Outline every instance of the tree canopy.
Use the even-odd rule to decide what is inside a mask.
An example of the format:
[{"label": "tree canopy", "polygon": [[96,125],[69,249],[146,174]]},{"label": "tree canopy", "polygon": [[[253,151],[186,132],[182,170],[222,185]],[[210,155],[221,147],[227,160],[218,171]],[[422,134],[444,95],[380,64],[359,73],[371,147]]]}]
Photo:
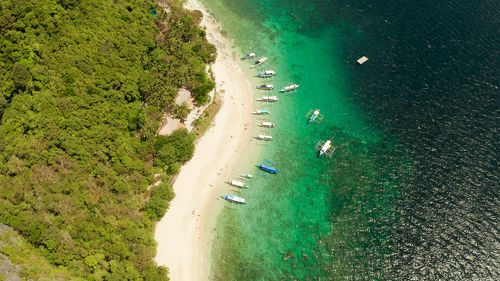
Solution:
[{"label": "tree canopy", "polygon": [[174,175],[182,163],[192,156],[194,137],[186,131],[179,131],[168,137],[155,137],[164,110],[172,106],[177,88],[184,87],[191,90],[197,103],[209,102],[208,93],[215,86],[204,70],[215,58],[215,48],[206,41],[205,33],[197,26],[195,16],[181,8],[179,3],[172,4],[171,13],[159,12],[157,17],[151,14],[151,9],[162,10],[149,1],[119,0],[112,1],[92,0],[5,0],[0,3],[0,221],[14,228],[43,253],[50,263],[67,268],[74,274],[90,280],[167,280],[168,269],[156,266],[153,260],[156,245],[152,235],[153,223],[164,214],[174,194],[167,182],[151,189],[155,173],[160,169]]}]

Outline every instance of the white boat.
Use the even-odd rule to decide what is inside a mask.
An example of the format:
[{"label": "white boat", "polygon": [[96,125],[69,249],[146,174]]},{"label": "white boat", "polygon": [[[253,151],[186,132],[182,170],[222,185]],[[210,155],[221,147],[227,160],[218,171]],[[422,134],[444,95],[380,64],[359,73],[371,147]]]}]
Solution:
[{"label": "white boat", "polygon": [[273,139],[273,137],[272,136],[264,135],[260,135],[253,137],[259,140],[272,141]]},{"label": "white boat", "polygon": [[318,108],[317,111],[316,109],[310,117],[308,122],[310,123],[314,121],[318,116],[320,112],[320,111]]},{"label": "white boat", "polygon": [[249,53],[247,54],[243,57],[241,58],[242,60],[254,58],[257,56],[256,53]]},{"label": "white boat", "polygon": [[267,57],[263,57],[261,58],[256,60],[254,64],[255,65],[253,65],[249,68],[253,68],[261,65],[267,61],[268,61],[268,58]]},{"label": "white boat", "polygon": [[277,96],[263,96],[262,98],[258,98],[257,101],[261,101],[270,102],[278,101],[279,99],[278,100]]},{"label": "white boat", "polygon": [[291,91],[296,89],[301,85],[295,84],[291,84],[289,85],[288,85],[281,89],[280,92],[286,92]]},{"label": "white boat", "polygon": [[251,114],[258,115],[266,115],[270,113],[268,110],[257,110],[253,112],[251,112]]},{"label": "white boat", "polygon": [[274,86],[271,84],[264,84],[256,87],[257,89],[266,90],[270,90],[274,89]]},{"label": "white boat", "polygon": [[267,70],[263,72],[257,74],[256,76],[260,78],[266,78],[271,77],[277,74],[276,73],[276,72],[272,70]]},{"label": "white boat", "polygon": [[235,180],[230,180],[232,181],[226,181],[226,183],[230,184],[230,185],[242,188],[248,188],[248,185],[247,185],[243,182]]},{"label": "white boat", "polygon": [[244,178],[251,179],[253,178],[253,175],[249,174],[241,174],[243,175],[239,175]]},{"label": "white boat", "polygon": [[331,145],[331,140],[327,140],[323,145],[319,151],[319,155],[317,156],[320,156],[327,152],[332,146]]},{"label": "white boat", "polygon": [[270,122],[261,122],[263,123],[259,124],[259,126],[269,128],[275,127],[276,125]]},{"label": "white boat", "polygon": [[227,194],[229,195],[222,195],[221,197],[226,200],[231,202],[243,204],[246,204],[246,200],[243,198],[239,197],[235,195]]}]

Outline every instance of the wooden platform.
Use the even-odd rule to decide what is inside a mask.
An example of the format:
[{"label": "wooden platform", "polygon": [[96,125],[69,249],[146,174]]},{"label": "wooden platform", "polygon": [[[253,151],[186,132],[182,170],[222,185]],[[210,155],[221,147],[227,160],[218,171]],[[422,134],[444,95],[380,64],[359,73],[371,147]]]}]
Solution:
[{"label": "wooden platform", "polygon": [[368,58],[365,56],[361,57],[361,58],[357,60],[357,63],[361,65],[367,61],[368,61]]}]

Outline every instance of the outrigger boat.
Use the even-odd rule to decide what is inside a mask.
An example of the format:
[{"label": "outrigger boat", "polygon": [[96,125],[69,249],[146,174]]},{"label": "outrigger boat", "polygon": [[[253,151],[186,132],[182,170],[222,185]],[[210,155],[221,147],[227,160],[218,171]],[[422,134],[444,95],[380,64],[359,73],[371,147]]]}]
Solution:
[{"label": "outrigger boat", "polygon": [[247,54],[243,57],[241,58],[242,60],[254,58],[257,56],[256,53],[249,53]]},{"label": "outrigger boat", "polygon": [[275,174],[279,173],[278,169],[274,167],[269,166],[264,164],[261,164],[256,166],[263,171],[267,172],[271,174]]},{"label": "outrigger boat", "polygon": [[267,78],[272,77],[277,74],[276,73],[276,72],[272,70],[267,70],[263,72],[257,74],[256,76],[260,78]]},{"label": "outrigger boat", "polygon": [[318,151],[318,157],[323,156],[321,155],[331,156],[335,150],[335,149],[331,144],[331,140],[323,141],[320,140],[315,147]]},{"label": "outrigger boat", "polygon": [[272,141],[273,139],[273,137],[272,136],[264,135],[257,135],[259,136],[255,136],[254,138],[259,140]]},{"label": "outrigger boat", "polygon": [[308,123],[315,122],[319,124],[323,120],[324,116],[321,114],[319,109],[310,109],[306,114],[306,118],[308,118]]},{"label": "outrigger boat", "polygon": [[238,187],[243,188],[248,188],[248,185],[247,185],[243,182],[235,180],[230,180],[232,181],[226,181],[227,184]]},{"label": "outrigger boat", "polygon": [[227,194],[229,195],[223,195],[220,197],[230,202],[238,203],[242,204],[246,204],[246,200],[243,198],[239,197],[235,195]]},{"label": "outrigger boat", "polygon": [[286,92],[295,90],[301,85],[295,84],[292,84],[288,85],[281,89],[280,92]]},{"label": "outrigger boat", "polygon": [[266,115],[270,113],[268,110],[257,110],[253,112],[252,113],[252,114],[257,115]]},{"label": "outrigger boat", "polygon": [[320,111],[318,108],[317,111],[316,109],[310,117],[308,122],[310,123],[314,121],[319,115]]},{"label": "outrigger boat", "polygon": [[268,59],[267,57],[263,57],[261,58],[256,60],[254,64],[255,65],[253,65],[249,68],[254,68],[261,65],[269,60]]},{"label": "outrigger boat", "polygon": [[240,177],[250,179],[254,178],[253,177],[253,175],[249,174],[241,174]]},{"label": "outrigger boat", "polygon": [[270,122],[261,122],[263,123],[259,124],[260,127],[271,128],[276,126],[276,125]]},{"label": "outrigger boat", "polygon": [[278,100],[277,96],[264,96],[261,98],[256,99],[257,101],[270,102],[278,101],[279,99]]},{"label": "outrigger boat", "polygon": [[265,84],[258,86],[255,88],[262,90],[270,90],[274,89],[274,86],[271,84]]}]

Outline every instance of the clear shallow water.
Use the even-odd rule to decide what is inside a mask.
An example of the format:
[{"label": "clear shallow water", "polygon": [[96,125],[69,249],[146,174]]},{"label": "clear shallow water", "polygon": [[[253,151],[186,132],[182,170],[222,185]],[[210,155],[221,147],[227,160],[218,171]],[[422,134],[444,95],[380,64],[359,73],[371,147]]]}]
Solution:
[{"label": "clear shallow water", "polygon": [[[257,177],[242,195],[250,203],[235,210],[226,209],[219,215],[213,253],[212,280],[393,280],[498,280],[500,264],[498,137],[499,112],[499,2],[431,1],[405,1],[395,4],[389,1],[225,1],[203,0],[209,9],[221,22],[224,28],[240,48],[255,51],[271,58],[267,66],[280,72],[273,83],[278,88],[290,82],[302,84],[297,94],[289,95],[276,94],[282,99],[270,108],[272,121],[278,124],[271,132],[276,139],[271,145],[261,147],[263,158],[276,162],[282,172],[276,176]],[[317,159],[314,148],[317,140],[331,138],[337,149],[332,158]],[[320,125],[308,125],[304,116],[311,108],[320,108],[326,118]],[[363,54],[371,59],[361,67],[353,62]]]}]

